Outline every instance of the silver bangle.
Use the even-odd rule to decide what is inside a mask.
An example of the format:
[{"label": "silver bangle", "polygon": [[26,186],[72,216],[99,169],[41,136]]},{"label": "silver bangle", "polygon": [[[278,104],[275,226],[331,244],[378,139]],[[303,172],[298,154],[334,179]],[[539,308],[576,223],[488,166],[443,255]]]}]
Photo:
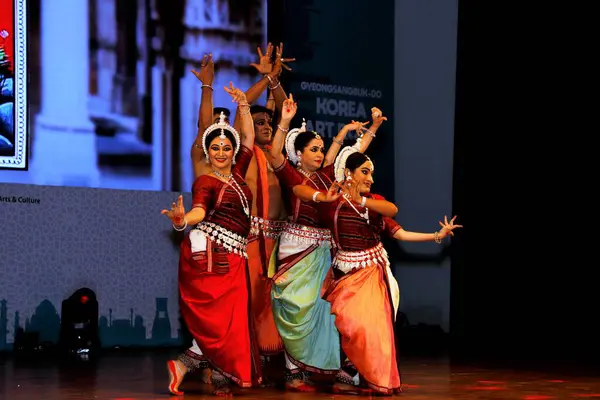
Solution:
[{"label": "silver bangle", "polygon": [[201,88],[207,88],[214,91],[214,90],[211,85],[203,84],[202,83]]},{"label": "silver bangle", "polygon": [[286,134],[289,130],[289,128],[285,129],[287,128],[283,128],[279,123],[278,125],[278,129],[282,131],[282,132],[286,132]]},{"label": "silver bangle", "polygon": [[340,146],[344,146],[343,145],[344,142],[342,140],[338,140],[338,139],[334,137],[332,140],[334,140],[332,141],[340,145]]},{"label": "silver bangle", "polygon": [[435,231],[437,232],[434,232],[434,240],[437,244],[441,244],[442,243],[442,239],[438,236],[440,235],[439,231]]},{"label": "silver bangle", "polygon": [[364,195],[362,198],[361,205],[360,203],[361,207],[365,207],[366,205],[367,198]]},{"label": "silver bangle", "polygon": [[313,202],[315,202],[319,203],[319,201],[317,199],[318,194],[320,193],[319,191],[315,191],[313,194],[312,198]]},{"label": "silver bangle", "polygon": [[183,227],[180,228],[176,226],[173,223],[172,225],[174,230],[179,231],[184,231],[187,227],[187,221],[184,217],[184,223]]}]

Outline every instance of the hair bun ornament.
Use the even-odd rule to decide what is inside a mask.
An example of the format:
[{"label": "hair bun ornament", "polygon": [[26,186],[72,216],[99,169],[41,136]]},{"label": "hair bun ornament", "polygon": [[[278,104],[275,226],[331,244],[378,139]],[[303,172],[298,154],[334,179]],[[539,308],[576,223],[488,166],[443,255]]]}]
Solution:
[{"label": "hair bun ornament", "polygon": [[290,130],[286,136],[285,141],[285,147],[288,159],[292,164],[297,166],[299,163],[299,157],[296,152],[294,145],[296,139],[299,134],[306,131],[306,123],[304,117],[301,127]]},{"label": "hair bun ornament", "polygon": [[334,163],[334,169],[336,181],[343,182],[345,178],[344,173],[346,166],[346,162],[348,157],[352,154],[358,152],[358,146],[355,145],[351,146],[347,146],[342,149],[339,153]]},{"label": "hair bun ornament", "polygon": [[208,150],[206,140],[211,133],[216,130],[220,130],[221,132],[219,136],[222,140],[226,137],[225,135],[225,131],[229,131],[233,136],[235,140],[235,145],[233,158],[234,162],[240,147],[240,136],[236,129],[225,121],[226,115],[221,111],[218,122],[209,126],[204,132],[202,138],[202,144],[206,159],[206,162],[209,162],[208,155]]}]

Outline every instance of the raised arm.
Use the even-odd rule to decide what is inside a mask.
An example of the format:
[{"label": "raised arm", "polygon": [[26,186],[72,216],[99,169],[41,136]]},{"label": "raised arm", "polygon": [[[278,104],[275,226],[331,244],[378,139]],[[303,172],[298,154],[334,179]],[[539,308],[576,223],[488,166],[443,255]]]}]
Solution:
[{"label": "raised arm", "polygon": [[199,131],[202,132],[213,123],[213,117],[214,113],[213,108],[213,89],[212,85],[214,80],[214,62],[212,56],[212,52],[208,56],[204,56],[201,64],[201,68],[200,72],[192,71],[194,74],[202,83],[201,89],[202,89],[201,101],[198,115],[198,119],[200,122]]},{"label": "raised arm", "polygon": [[291,93],[289,97],[284,102],[284,106],[281,114],[281,118],[275,134],[273,138],[270,152],[271,164],[275,169],[279,168],[285,160],[283,153],[283,148],[285,144],[285,139],[287,135],[291,121],[295,115],[297,110],[297,105],[294,101]]},{"label": "raised arm", "polygon": [[230,86],[224,88],[232,97],[232,101],[238,104],[236,115],[240,115],[240,122],[241,144],[248,149],[252,149],[254,145],[255,134],[254,125],[250,112],[250,106],[246,99],[245,93],[239,89],[234,87],[233,83],[230,81]]},{"label": "raised arm", "polygon": [[276,108],[275,99],[272,92],[270,92],[267,102],[265,106],[266,108],[270,110],[273,114],[274,116]]},{"label": "raised arm", "polygon": [[272,79],[277,75],[273,71],[272,55],[274,48],[272,44],[268,43],[266,50],[264,55],[259,46],[257,49],[259,60],[258,64],[256,63],[249,64],[256,69],[258,73],[262,75],[262,78],[248,89],[245,94],[248,102],[252,104],[259,98],[266,89],[271,79]]},{"label": "raised arm", "polygon": [[[250,63],[263,77],[246,91],[246,97],[248,102],[252,104],[257,100],[268,87],[270,90],[270,97],[273,96],[273,99],[270,105],[271,109],[276,108],[280,111],[283,103],[287,97],[281,85],[279,78],[283,68],[290,70],[292,69],[285,64],[285,62],[295,61],[295,59],[288,59],[282,58],[282,53],[283,45],[278,46],[276,59],[274,63],[272,61],[272,53],[274,48],[270,42],[264,55],[259,47],[257,50],[259,57],[259,63]],[[234,127],[239,130],[240,117],[237,113],[234,120]]]},{"label": "raised arm", "polygon": [[283,58],[283,43],[280,43],[280,45],[276,47],[276,55],[272,73],[268,78],[270,82],[269,89],[270,89],[270,93],[273,97],[276,109],[280,111],[282,110],[284,101],[288,98],[283,88],[279,79],[279,78],[284,68],[289,71],[293,70],[285,63],[295,61],[295,58]]},{"label": "raised arm", "polygon": [[197,135],[191,148],[191,158],[194,163],[201,161],[204,157],[204,154],[202,146],[202,135],[206,128],[212,124],[213,114],[213,91],[212,84],[214,80],[214,65],[212,53],[203,57],[200,71],[192,70],[192,73],[202,82],[201,89],[201,100],[198,112],[198,126]]},{"label": "raised arm", "polygon": [[323,166],[325,167],[332,164],[337,156],[342,146],[347,133],[351,131],[356,131],[359,135],[363,130],[367,129],[363,127],[368,123],[366,122],[358,122],[353,120],[352,122],[344,126],[334,138],[329,148],[325,157]]},{"label": "raised arm", "polygon": [[366,131],[366,135],[363,135],[360,147],[358,151],[362,153],[366,151],[370,144],[372,140],[376,137],[376,133],[384,121],[387,121],[387,117],[383,116],[381,110],[375,107],[371,108],[372,114],[372,123],[370,127]]},{"label": "raised arm", "polygon": [[[251,104],[255,102],[267,88],[269,82],[267,75],[272,74],[273,65],[271,59],[271,57],[274,47],[269,41],[265,53],[263,53],[260,47],[257,47],[257,51],[259,58],[258,63],[250,63],[250,65],[256,69],[258,73],[262,75],[262,78],[249,88],[245,93],[247,102]],[[236,112],[233,122],[233,125],[236,130],[241,130],[241,115]]]},{"label": "raised arm", "polygon": [[404,241],[417,242],[434,241],[440,244],[442,240],[449,235],[454,236],[453,230],[458,228],[462,228],[462,225],[455,225],[454,223],[456,216],[449,221],[445,215],[443,224],[441,221],[439,223],[441,227],[439,231],[432,233],[424,233],[407,231],[401,228],[397,230],[393,237],[398,240]]}]

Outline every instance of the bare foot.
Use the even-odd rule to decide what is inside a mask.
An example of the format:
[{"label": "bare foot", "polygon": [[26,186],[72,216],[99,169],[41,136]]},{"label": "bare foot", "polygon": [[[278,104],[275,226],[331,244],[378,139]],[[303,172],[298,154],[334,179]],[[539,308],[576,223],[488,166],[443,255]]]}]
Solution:
[{"label": "bare foot", "polygon": [[169,360],[167,363],[167,367],[169,375],[169,384],[168,389],[170,393],[180,396],[184,394],[182,391],[179,391],[179,387],[184,377],[187,372],[187,368],[181,361],[177,360]]},{"label": "bare foot", "polygon": [[233,396],[233,394],[228,384],[221,383],[216,386],[215,385],[212,391],[213,395],[223,397],[228,397]]},{"label": "bare foot", "polygon": [[206,384],[210,384],[211,383],[212,371],[210,368],[204,368],[202,371],[202,382]]},{"label": "bare foot", "polygon": [[262,381],[260,385],[261,388],[274,387],[275,385],[275,383],[266,377],[264,375]]},{"label": "bare foot", "polygon": [[307,384],[305,381],[297,379],[295,379],[290,381],[285,384],[287,390],[295,392],[315,392],[317,387]]},{"label": "bare foot", "polygon": [[339,382],[336,382],[333,386],[333,392],[337,394],[353,394],[358,395],[362,394],[362,390],[358,387],[354,385],[347,384]]}]

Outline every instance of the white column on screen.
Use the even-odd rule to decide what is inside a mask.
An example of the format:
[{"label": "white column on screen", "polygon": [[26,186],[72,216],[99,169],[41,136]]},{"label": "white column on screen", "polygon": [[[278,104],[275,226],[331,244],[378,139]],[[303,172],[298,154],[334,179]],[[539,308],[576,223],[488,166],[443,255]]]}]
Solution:
[{"label": "white column on screen", "polygon": [[172,186],[172,124],[171,111],[172,103],[171,98],[172,72],[166,68],[165,60],[161,56],[157,61],[156,65],[152,69],[152,116],[153,120],[152,127],[152,141],[153,145],[152,150],[152,187],[156,190],[169,190]]},{"label": "white column on screen", "polygon": [[116,73],[116,55],[115,51],[117,39],[116,14],[116,0],[96,0],[96,25],[98,30],[97,34],[99,41],[99,47],[97,51],[98,97],[97,106],[101,108],[98,111],[105,114],[110,112],[111,101],[113,89],[113,78]]},{"label": "white column on screen", "polygon": [[34,183],[41,184],[95,187],[99,185],[99,172],[97,164],[96,139],[93,124],[89,118],[88,106],[89,94],[89,50],[88,1],[76,0],[41,0],[41,94],[41,110],[36,119],[34,147],[32,166]]}]

